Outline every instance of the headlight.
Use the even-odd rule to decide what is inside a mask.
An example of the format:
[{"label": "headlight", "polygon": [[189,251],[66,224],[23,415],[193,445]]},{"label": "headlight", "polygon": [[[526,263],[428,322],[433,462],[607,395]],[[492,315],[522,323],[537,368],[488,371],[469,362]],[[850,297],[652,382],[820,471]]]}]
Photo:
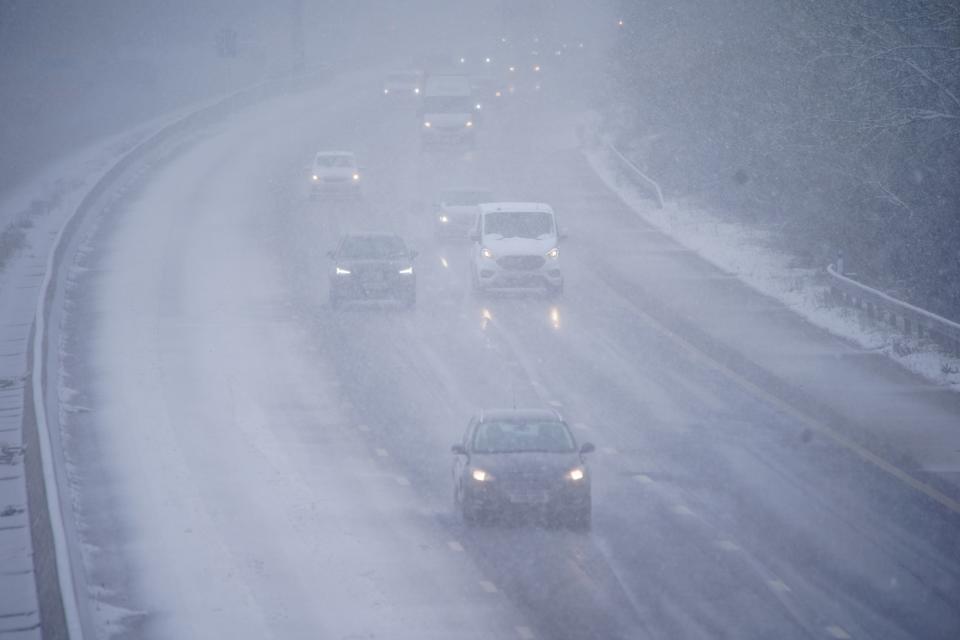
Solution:
[{"label": "headlight", "polygon": [[449,220],[447,216],[442,214],[439,217],[439,221],[444,224],[448,223]]},{"label": "headlight", "polygon": [[404,275],[412,275],[413,273],[413,268],[414,267],[410,266],[399,270],[398,273]]},{"label": "headlight", "polygon": [[486,482],[491,481],[494,479],[492,475],[485,471],[481,469],[475,469],[470,473],[473,479],[478,482]]},{"label": "headlight", "polygon": [[351,176],[354,181],[358,181],[360,178],[360,177],[359,173],[355,173]]},{"label": "headlight", "polygon": [[493,257],[493,253],[489,248],[485,247],[484,247],[482,248],[481,249],[481,256],[488,259],[492,259]]},{"label": "headlight", "polygon": [[555,247],[554,247],[545,254],[549,258],[555,259],[558,258],[559,254],[559,248]]},{"label": "headlight", "polygon": [[424,121],[423,125],[427,128],[430,128],[432,125],[430,121]]},{"label": "headlight", "polygon": [[420,94],[420,89],[419,87],[415,87],[414,89],[414,93],[416,94]]},{"label": "headlight", "polygon": [[480,103],[476,103],[475,105],[475,109],[478,111],[482,110],[482,104]]},{"label": "headlight", "polygon": [[473,126],[473,122],[469,120],[465,123],[465,127],[469,128]]},{"label": "headlight", "polygon": [[389,94],[389,89],[385,88],[383,91],[384,95]]},{"label": "headlight", "polygon": [[315,181],[319,180],[319,176],[315,175],[312,175],[312,180]]},{"label": "headlight", "polygon": [[352,272],[348,269],[338,266],[335,269],[336,276],[337,275],[350,275]]},{"label": "headlight", "polygon": [[573,481],[579,481],[584,479],[585,475],[584,469],[578,467],[571,470],[567,474],[567,478]]}]

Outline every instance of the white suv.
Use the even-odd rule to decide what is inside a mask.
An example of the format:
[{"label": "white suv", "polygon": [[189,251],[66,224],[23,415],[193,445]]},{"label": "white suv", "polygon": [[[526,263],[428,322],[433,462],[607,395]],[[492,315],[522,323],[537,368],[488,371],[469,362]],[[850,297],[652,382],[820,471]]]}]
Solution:
[{"label": "white suv", "polygon": [[343,151],[322,151],[317,153],[310,168],[311,172],[310,179],[313,194],[336,194],[359,197],[360,193],[360,172],[355,155],[351,152]]},{"label": "white suv", "polygon": [[475,243],[472,256],[472,284],[476,292],[497,291],[543,291],[554,296],[563,292],[563,278],[560,266],[560,252],[558,244],[561,237],[552,208],[545,203],[498,202],[480,204],[476,227],[471,236]]}]

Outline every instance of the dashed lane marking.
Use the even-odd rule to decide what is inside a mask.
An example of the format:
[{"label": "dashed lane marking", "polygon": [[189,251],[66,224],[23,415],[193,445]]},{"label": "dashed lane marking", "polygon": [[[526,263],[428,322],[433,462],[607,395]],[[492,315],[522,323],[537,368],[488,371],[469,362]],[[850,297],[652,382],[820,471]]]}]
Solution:
[{"label": "dashed lane marking", "polygon": [[634,476],[635,480],[643,484],[649,484],[654,483],[654,480],[648,476],[644,474],[638,474]]},{"label": "dashed lane marking", "polygon": [[728,540],[716,540],[716,545],[720,548],[726,551],[739,551],[740,547],[732,541]]},{"label": "dashed lane marking", "polygon": [[577,423],[573,423],[573,427],[578,430],[585,431],[589,431],[590,427],[586,424],[581,422],[575,422]]},{"label": "dashed lane marking", "polygon": [[395,480],[399,484],[403,486],[410,486],[410,482],[406,477],[402,476],[396,476]]},{"label": "dashed lane marking", "polygon": [[843,628],[836,625],[832,625],[827,627],[826,628],[826,632],[833,638],[840,640],[848,640],[851,638],[850,634],[846,632]]},{"label": "dashed lane marking", "polygon": [[375,451],[377,456],[380,457],[389,457],[389,453],[386,449],[380,448],[376,448]]},{"label": "dashed lane marking", "polygon": [[463,546],[459,542],[452,540],[447,542],[448,547],[452,550],[458,552],[463,552],[464,550]]},{"label": "dashed lane marking", "polygon": [[789,592],[792,590],[785,583],[778,579],[773,579],[768,581],[768,585],[772,590],[780,592]]},{"label": "dashed lane marking", "polygon": [[602,453],[606,455],[616,455],[618,452],[616,448],[607,446],[608,447],[602,447],[598,450]]},{"label": "dashed lane marking", "polygon": [[488,593],[494,593],[498,591],[497,587],[493,583],[488,581],[483,580],[479,582],[482,589]]},{"label": "dashed lane marking", "polygon": [[532,631],[529,627],[523,626],[516,626],[515,629],[519,637],[524,640],[531,640],[535,637]]},{"label": "dashed lane marking", "polygon": [[675,514],[687,516],[695,515],[693,511],[684,505],[673,505],[672,510]]}]

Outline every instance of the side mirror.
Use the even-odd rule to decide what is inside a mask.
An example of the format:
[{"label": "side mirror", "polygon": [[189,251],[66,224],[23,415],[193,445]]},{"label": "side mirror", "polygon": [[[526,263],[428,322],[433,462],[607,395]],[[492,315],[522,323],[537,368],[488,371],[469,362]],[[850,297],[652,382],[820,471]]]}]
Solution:
[{"label": "side mirror", "polygon": [[459,444],[454,444],[451,448],[452,453],[459,455],[467,455],[466,449],[463,445]]},{"label": "side mirror", "polygon": [[415,259],[419,254],[419,252],[415,250],[410,250],[409,252],[409,256],[411,260]]},{"label": "side mirror", "polygon": [[591,442],[586,442],[581,445],[580,450],[580,454],[586,454],[591,453],[595,451],[595,447]]}]

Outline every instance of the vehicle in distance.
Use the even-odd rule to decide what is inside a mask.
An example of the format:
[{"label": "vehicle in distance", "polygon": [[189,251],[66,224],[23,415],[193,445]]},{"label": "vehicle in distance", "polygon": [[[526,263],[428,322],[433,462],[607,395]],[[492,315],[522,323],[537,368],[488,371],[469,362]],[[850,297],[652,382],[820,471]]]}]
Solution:
[{"label": "vehicle in distance", "polygon": [[584,456],[595,449],[589,442],[578,446],[572,432],[558,413],[548,410],[485,410],[471,420],[461,442],[452,446],[455,456],[453,466],[454,500],[466,523],[473,524],[486,519],[513,515],[534,514],[549,524],[565,524],[574,528],[588,529],[591,522],[591,480]]},{"label": "vehicle in distance", "polygon": [[468,188],[450,188],[441,190],[434,205],[436,220],[436,231],[438,236],[444,238],[453,237],[466,239],[475,227],[480,204],[494,200],[492,192],[486,189]]},{"label": "vehicle in distance", "polygon": [[497,291],[538,291],[553,295],[562,295],[564,281],[560,265],[560,252],[558,244],[561,237],[552,208],[545,203],[517,202],[480,203],[475,229],[470,233],[474,243],[471,269],[472,288],[478,293]]},{"label": "vehicle in distance", "polygon": [[423,81],[423,76],[422,72],[414,70],[407,71],[399,71],[388,74],[384,80],[383,91],[384,95],[390,97],[412,98],[420,95],[422,91]]},{"label": "vehicle in distance", "polygon": [[420,120],[421,140],[425,145],[434,144],[455,144],[466,143],[472,145],[475,141],[476,120],[475,105],[469,80],[466,76],[452,75],[433,75],[426,78],[422,101],[418,113]]},{"label": "vehicle in distance", "polygon": [[359,197],[361,176],[355,155],[351,152],[345,151],[320,151],[315,156],[311,168],[311,185],[313,194],[344,195],[355,197]]},{"label": "vehicle in distance", "polygon": [[415,306],[416,298],[416,274],[412,265],[417,253],[408,248],[401,237],[389,233],[356,233],[343,236],[336,249],[327,253],[333,263],[330,273],[329,300],[331,307],[336,308],[347,300],[396,300],[409,307]]}]

